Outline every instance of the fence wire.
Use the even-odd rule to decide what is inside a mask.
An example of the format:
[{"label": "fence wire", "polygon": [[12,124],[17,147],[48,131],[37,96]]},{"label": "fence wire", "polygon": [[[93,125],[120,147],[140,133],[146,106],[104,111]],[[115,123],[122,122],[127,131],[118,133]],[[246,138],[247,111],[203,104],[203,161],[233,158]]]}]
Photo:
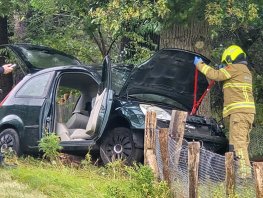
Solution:
[{"label": "fence wire", "polygon": [[[198,196],[201,198],[221,198],[226,197],[225,170],[225,156],[220,155],[212,152],[201,146],[200,151],[200,157],[198,175],[199,179],[198,184]],[[176,147],[176,141],[169,136],[168,143],[169,165],[169,173],[171,185],[171,190],[174,197],[189,197],[189,187],[188,164],[188,142],[184,139],[182,146],[179,148]],[[240,198],[252,198],[256,197],[255,187],[254,182],[253,171],[251,167],[252,178],[246,179],[242,178],[237,174],[238,170],[238,163],[236,160],[234,165],[235,171],[236,180],[235,191],[235,197]],[[159,132],[160,131],[156,130],[156,141],[155,150],[160,179],[163,180],[164,179],[163,170],[163,164],[161,156],[160,144],[159,139]]]}]

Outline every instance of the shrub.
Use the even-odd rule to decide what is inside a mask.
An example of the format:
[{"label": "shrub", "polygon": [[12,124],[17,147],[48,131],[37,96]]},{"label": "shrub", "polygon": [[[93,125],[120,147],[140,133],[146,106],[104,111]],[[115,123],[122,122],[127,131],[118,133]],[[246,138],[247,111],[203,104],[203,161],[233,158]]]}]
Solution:
[{"label": "shrub", "polygon": [[127,170],[130,176],[133,181],[131,184],[131,189],[135,191],[139,191],[139,194],[143,197],[148,197],[148,198],[152,197],[159,198],[163,198],[170,197],[170,191],[168,186],[166,182],[162,181],[163,182],[158,182],[154,180],[154,175],[151,168],[148,166],[138,165],[133,166],[135,167],[127,167]]},{"label": "shrub", "polygon": [[44,137],[39,141],[39,147],[40,151],[43,151],[44,153],[43,157],[51,161],[56,160],[58,159],[59,155],[59,150],[60,150],[63,148],[59,145],[60,141],[60,140],[58,136],[54,133],[46,133]]},{"label": "shrub", "polygon": [[81,161],[81,163],[82,167],[86,168],[90,166],[92,163],[92,158],[90,152],[91,151],[87,152],[86,156],[85,154],[85,159]]}]

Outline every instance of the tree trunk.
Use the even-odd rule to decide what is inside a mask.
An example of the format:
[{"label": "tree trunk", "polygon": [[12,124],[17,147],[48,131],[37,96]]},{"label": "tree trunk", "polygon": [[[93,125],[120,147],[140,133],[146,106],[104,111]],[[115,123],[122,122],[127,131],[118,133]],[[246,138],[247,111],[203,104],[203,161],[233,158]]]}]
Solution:
[{"label": "tree trunk", "polygon": [[16,39],[17,40],[21,43],[25,41],[26,35],[26,24],[24,20],[22,20],[23,18],[24,17],[18,14],[15,14],[14,17],[14,35]]},{"label": "tree trunk", "polygon": [[[2,89],[2,93],[0,95],[0,101],[7,95],[12,88],[12,74],[7,74],[9,75],[1,75],[0,78],[0,89]],[[0,17],[0,44],[7,44],[8,42],[8,32],[7,17]],[[0,55],[0,65],[2,65],[6,63],[5,57]]]},{"label": "tree trunk", "polygon": [[[175,24],[174,26],[161,32],[160,41],[160,48],[178,48],[193,51],[201,54],[209,58],[210,56],[210,40],[208,34],[208,26],[206,23],[196,22],[191,22],[188,26],[178,25]],[[197,113],[202,115],[209,116],[211,115],[210,96],[210,94],[207,94],[199,108],[198,112]]]}]

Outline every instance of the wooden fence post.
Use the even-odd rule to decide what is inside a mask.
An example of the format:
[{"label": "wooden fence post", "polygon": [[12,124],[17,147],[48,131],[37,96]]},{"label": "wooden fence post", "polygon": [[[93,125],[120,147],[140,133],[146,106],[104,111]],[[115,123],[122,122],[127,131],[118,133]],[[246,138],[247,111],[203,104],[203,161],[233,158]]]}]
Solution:
[{"label": "wooden fence post", "polygon": [[263,162],[254,162],[253,165],[255,178],[256,192],[256,197],[258,198],[262,198],[263,196]]},{"label": "wooden fence post", "polygon": [[144,163],[145,165],[149,165],[152,169],[156,178],[158,177],[158,170],[156,157],[155,152],[155,139],[156,121],[157,123],[156,117],[156,113],[152,111],[146,113],[145,121],[145,125],[144,144]]},{"label": "wooden fence post", "polygon": [[226,188],[226,196],[229,197],[233,196],[234,194],[235,181],[234,166],[234,153],[232,152],[229,152],[225,153],[225,168],[226,174],[225,178]]},{"label": "wooden fence post", "polygon": [[172,114],[171,121],[169,126],[170,136],[175,140],[176,144],[175,150],[177,153],[177,155],[175,157],[175,167],[177,167],[179,161],[180,153],[180,152],[182,145],[184,135],[186,118],[187,116],[187,112],[180,111],[174,110],[173,109]]},{"label": "wooden fence post", "polygon": [[188,164],[189,182],[189,198],[197,198],[198,196],[198,173],[200,154],[200,143],[198,142],[193,142],[188,144]]},{"label": "wooden fence post", "polygon": [[168,129],[166,128],[161,128],[159,131],[159,140],[160,144],[161,154],[163,165],[163,170],[164,180],[167,181],[168,184],[170,184],[169,169],[169,161],[168,144]]}]

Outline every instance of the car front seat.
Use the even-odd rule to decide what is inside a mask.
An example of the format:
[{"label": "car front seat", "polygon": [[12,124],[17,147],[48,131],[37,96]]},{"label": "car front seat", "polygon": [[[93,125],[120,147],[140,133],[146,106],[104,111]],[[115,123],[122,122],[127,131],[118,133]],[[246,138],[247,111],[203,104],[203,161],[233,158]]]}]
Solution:
[{"label": "car front seat", "polygon": [[96,100],[95,101],[94,106],[91,111],[90,116],[90,117],[86,126],[86,129],[75,129],[71,135],[70,134],[70,139],[89,139],[91,134],[92,135],[93,135],[96,129],[99,113],[101,108],[104,97],[106,93],[106,89],[105,88],[101,94],[96,96]]}]

